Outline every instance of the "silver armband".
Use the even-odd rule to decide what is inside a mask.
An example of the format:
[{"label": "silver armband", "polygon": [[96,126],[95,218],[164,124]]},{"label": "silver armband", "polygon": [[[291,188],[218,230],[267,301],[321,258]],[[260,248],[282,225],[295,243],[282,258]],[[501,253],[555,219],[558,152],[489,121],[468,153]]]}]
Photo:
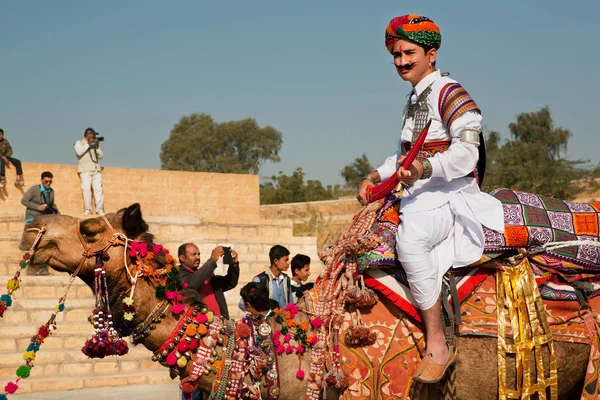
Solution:
[{"label": "silver armband", "polygon": [[460,141],[474,145],[478,147],[480,144],[480,132],[478,129],[466,128],[459,134]]}]

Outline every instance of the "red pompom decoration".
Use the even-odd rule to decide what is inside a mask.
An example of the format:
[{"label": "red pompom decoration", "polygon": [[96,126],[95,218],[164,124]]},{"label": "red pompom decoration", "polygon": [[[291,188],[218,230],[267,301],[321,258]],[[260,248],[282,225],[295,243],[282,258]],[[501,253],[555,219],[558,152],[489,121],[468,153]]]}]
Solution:
[{"label": "red pompom decoration", "polygon": [[187,342],[188,341],[182,340],[178,343],[177,348],[177,349],[180,353],[184,353],[188,350],[189,346]]},{"label": "red pompom decoration", "polygon": [[5,387],[4,389],[7,394],[14,394],[18,389],[18,385],[12,382],[9,382]]},{"label": "red pompom decoration", "polygon": [[199,314],[197,317],[197,321],[201,324],[205,324],[203,323],[207,322],[207,316],[204,314]]},{"label": "red pompom decoration", "polygon": [[176,365],[177,361],[177,358],[174,353],[171,353],[167,356],[166,361],[169,366],[172,366]]},{"label": "red pompom decoration", "polygon": [[285,350],[286,354],[292,354],[294,350],[294,347],[290,345],[288,346],[287,346]]},{"label": "red pompom decoration", "polygon": [[251,330],[250,329],[245,323],[241,322],[240,321],[237,325],[235,335],[236,338],[240,338],[245,339],[249,338],[251,334]]},{"label": "red pompom decoration", "polygon": [[300,380],[303,380],[305,376],[305,372],[302,370],[298,370],[296,374],[296,378]]},{"label": "red pompom decoration", "polygon": [[38,333],[42,338],[44,338],[48,337],[49,333],[49,332],[48,328],[44,325],[39,328]]},{"label": "red pompom decoration", "polygon": [[187,378],[182,379],[180,385],[182,392],[188,394],[195,392],[198,385],[197,381],[190,381],[189,377],[185,377]]},{"label": "red pompom decoration", "polygon": [[188,349],[192,351],[196,350],[198,347],[198,341],[196,339],[192,339],[189,344]]}]

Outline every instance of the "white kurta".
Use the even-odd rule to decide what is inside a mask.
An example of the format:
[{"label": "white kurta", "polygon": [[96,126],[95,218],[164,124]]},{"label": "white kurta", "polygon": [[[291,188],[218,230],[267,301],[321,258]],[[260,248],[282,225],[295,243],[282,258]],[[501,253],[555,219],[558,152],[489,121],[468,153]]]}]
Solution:
[{"label": "white kurta", "polygon": [[[478,149],[475,145],[461,141],[460,136],[464,129],[481,131],[481,115],[470,110],[454,120],[448,131],[444,125],[438,109],[438,103],[440,92],[444,86],[455,81],[435,71],[423,79],[413,90],[411,100],[414,104],[422,92],[431,85],[431,92],[426,100],[432,122],[425,141],[451,140],[449,150],[429,158],[432,166],[432,178],[419,180],[403,193],[401,204],[402,220],[398,230],[397,241],[398,258],[406,271],[412,293],[422,310],[434,306],[440,293],[442,277],[450,267],[465,266],[480,260],[484,245],[483,225],[493,230],[502,232],[504,228],[503,210],[500,201],[480,191],[475,178],[465,176],[475,169],[478,159]],[[383,182],[397,171],[402,142],[410,142],[413,136],[414,118],[407,118],[396,152],[377,169]]]}]

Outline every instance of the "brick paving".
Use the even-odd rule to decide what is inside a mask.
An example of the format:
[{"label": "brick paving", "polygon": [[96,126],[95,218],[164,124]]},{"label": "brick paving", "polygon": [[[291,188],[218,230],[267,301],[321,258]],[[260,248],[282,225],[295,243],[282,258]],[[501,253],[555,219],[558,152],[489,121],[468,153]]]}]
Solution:
[{"label": "brick paving", "polygon": [[86,389],[28,394],[10,396],[16,400],[93,400],[97,399],[110,400],[134,400],[138,399],[149,400],[176,400],[180,399],[180,394],[178,384],[169,384],[165,385],[141,385]]}]

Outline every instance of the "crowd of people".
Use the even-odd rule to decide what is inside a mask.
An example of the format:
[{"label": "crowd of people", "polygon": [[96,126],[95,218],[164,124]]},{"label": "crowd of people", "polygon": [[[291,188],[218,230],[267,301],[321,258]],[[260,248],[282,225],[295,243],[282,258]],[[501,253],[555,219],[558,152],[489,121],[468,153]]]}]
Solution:
[{"label": "crowd of people", "polygon": [[[243,311],[248,313],[255,318],[265,318],[275,309],[284,307],[290,303],[296,303],[302,298],[304,291],[311,289],[314,284],[306,282],[310,275],[310,257],[302,254],[297,254],[290,260],[290,251],[282,245],[274,245],[269,252],[270,266],[253,278],[251,282],[242,287],[240,291],[241,299],[239,306]],[[180,265],[180,279],[188,285],[181,293],[194,304],[205,306],[217,316],[229,317],[229,311],[224,293],[237,287],[240,273],[238,254],[235,250],[221,246],[217,246],[212,250],[209,258],[202,263],[200,251],[197,245],[193,243],[183,243],[178,250],[178,257]],[[221,259],[225,264],[225,257],[226,249],[230,254],[226,275],[216,275],[217,264]],[[195,400],[204,399],[201,389],[190,395],[182,395],[183,399]],[[292,266],[292,277],[285,273]]]}]

